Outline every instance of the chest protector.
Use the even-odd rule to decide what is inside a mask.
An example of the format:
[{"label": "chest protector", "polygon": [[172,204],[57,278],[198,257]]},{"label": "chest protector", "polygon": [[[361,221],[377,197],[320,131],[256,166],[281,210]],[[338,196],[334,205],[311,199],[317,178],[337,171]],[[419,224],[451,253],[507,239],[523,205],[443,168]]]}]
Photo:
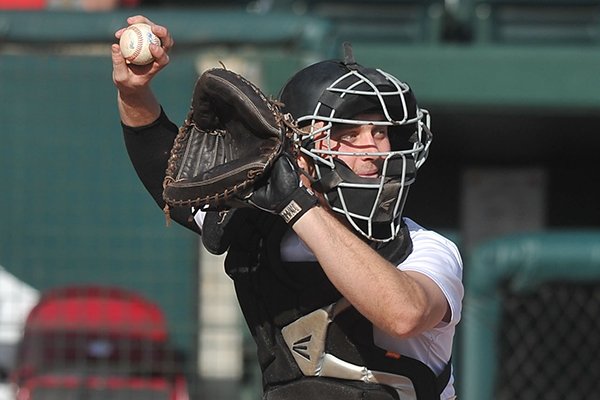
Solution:
[{"label": "chest protector", "polygon": [[[253,210],[238,210],[229,227],[230,241],[225,266],[227,274],[233,279],[238,300],[247,324],[256,343],[258,359],[263,376],[264,400],[304,400],[308,399],[337,400],[402,400],[409,399],[438,400],[450,377],[450,363],[441,375],[436,377],[429,367],[418,360],[387,352],[373,343],[373,325],[352,307],[334,287],[316,262],[282,262],[280,254],[280,241],[288,227],[277,217],[272,217]],[[375,250],[395,265],[401,262],[412,252],[412,244],[406,225],[396,239]]]}]

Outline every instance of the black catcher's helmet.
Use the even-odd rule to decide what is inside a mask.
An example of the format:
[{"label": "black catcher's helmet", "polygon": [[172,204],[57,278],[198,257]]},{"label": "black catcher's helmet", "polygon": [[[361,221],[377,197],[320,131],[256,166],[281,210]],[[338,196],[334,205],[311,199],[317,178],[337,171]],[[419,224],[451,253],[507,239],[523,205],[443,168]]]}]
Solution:
[{"label": "black catcher's helmet", "polygon": [[[350,47],[347,43],[345,61],[334,60],[322,61],[307,67],[295,74],[282,89],[279,100],[283,103],[283,112],[291,114],[303,131],[295,138],[301,145],[300,151],[314,160],[317,182],[312,187],[323,193],[333,210],[342,214],[357,231],[369,240],[383,242],[394,239],[399,232],[401,215],[410,185],[415,181],[417,171],[426,160],[432,137],[429,127],[429,115],[426,110],[420,109],[410,87],[390,74],[379,69],[367,68],[355,63]],[[356,175],[343,161],[339,160],[339,156],[363,156],[370,153],[341,153],[330,147],[330,136],[332,124],[377,125],[388,125],[388,136],[392,151],[369,154],[383,159],[383,165],[378,178],[367,178]],[[381,114],[377,120],[355,119],[358,114]]]}]

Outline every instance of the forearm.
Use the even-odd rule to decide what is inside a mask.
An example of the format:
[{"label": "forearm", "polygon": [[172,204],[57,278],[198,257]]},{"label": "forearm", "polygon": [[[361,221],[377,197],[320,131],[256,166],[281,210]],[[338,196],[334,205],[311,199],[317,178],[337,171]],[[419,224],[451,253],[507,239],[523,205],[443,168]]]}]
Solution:
[{"label": "forearm", "polygon": [[[136,127],[122,125],[126,149],[133,166],[141,182],[159,207],[163,209],[165,205],[162,195],[163,183],[166,168],[173,142],[178,130],[177,126],[169,120],[167,116],[162,112],[159,105],[159,117],[147,125]],[[191,209],[180,207],[170,209],[171,219],[199,234],[199,227],[190,219]]]},{"label": "forearm", "polygon": [[154,119],[151,123],[143,126],[133,127],[122,123],[124,140],[128,155],[138,176],[148,191],[161,207],[165,205],[162,199],[162,185],[171,148],[177,132],[177,127],[168,118],[165,114],[159,112],[159,117]]},{"label": "forearm", "polygon": [[431,324],[430,303],[427,291],[409,274],[401,271],[378,254],[335,218],[331,213],[320,207],[315,207],[305,214],[292,228],[313,252],[330,280],[336,287],[355,307],[359,311],[375,325],[393,335],[400,337],[409,337],[429,328]]},{"label": "forearm", "polygon": [[146,86],[135,91],[128,92],[124,90],[119,90],[117,98],[118,108],[121,120],[126,126],[135,127],[145,126],[150,124],[157,120],[160,115],[161,110],[160,105],[150,87]]}]

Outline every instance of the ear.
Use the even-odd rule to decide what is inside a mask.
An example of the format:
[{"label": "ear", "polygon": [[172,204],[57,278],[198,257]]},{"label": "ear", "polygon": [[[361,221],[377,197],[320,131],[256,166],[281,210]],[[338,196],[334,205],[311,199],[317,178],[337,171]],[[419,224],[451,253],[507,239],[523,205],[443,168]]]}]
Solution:
[{"label": "ear", "polygon": [[312,133],[317,131],[325,126],[325,121],[316,121],[311,124],[301,129],[304,133],[304,138],[309,137],[307,136],[312,135],[311,142],[312,140],[314,148],[320,149],[324,147],[324,143],[322,141],[328,133],[328,131],[323,131],[316,133]]},{"label": "ear", "polygon": [[315,170],[313,161],[307,155],[300,153],[296,160],[298,167],[303,171],[299,174],[303,185],[310,188],[313,185],[309,177],[315,177]]},{"label": "ear", "polygon": [[302,169],[308,174],[311,176],[314,176],[314,170],[315,170],[313,161],[306,155],[302,153],[300,153],[297,158],[297,165]]}]

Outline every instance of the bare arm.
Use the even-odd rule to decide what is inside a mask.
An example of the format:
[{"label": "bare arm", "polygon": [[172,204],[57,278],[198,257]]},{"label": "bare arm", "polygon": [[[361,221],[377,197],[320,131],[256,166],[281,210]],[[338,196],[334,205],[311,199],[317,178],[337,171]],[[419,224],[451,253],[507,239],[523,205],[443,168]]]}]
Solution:
[{"label": "bare arm", "polygon": [[343,295],[367,318],[375,325],[392,335],[404,338],[414,336],[437,325],[449,312],[449,307],[446,299],[439,287],[429,278],[417,272],[403,272],[380,256],[340,222],[328,211],[321,207],[315,207],[306,213],[292,228],[313,252],[330,280]]},{"label": "bare arm", "polygon": [[[121,53],[119,44],[113,44],[111,50],[113,69],[113,81],[118,91],[117,100],[121,120],[126,126],[136,127],[148,125],[155,121],[160,115],[160,105],[151,89],[150,84],[155,75],[169,63],[168,52],[174,44],[173,40],[166,28],[155,24],[145,17],[140,15],[127,18],[127,24],[146,23],[152,25],[152,31],[161,39],[161,46],[150,44],[150,50],[155,59],[153,63],[142,66],[127,64]],[[119,39],[125,28],[122,28],[115,33],[115,37]]]}]

